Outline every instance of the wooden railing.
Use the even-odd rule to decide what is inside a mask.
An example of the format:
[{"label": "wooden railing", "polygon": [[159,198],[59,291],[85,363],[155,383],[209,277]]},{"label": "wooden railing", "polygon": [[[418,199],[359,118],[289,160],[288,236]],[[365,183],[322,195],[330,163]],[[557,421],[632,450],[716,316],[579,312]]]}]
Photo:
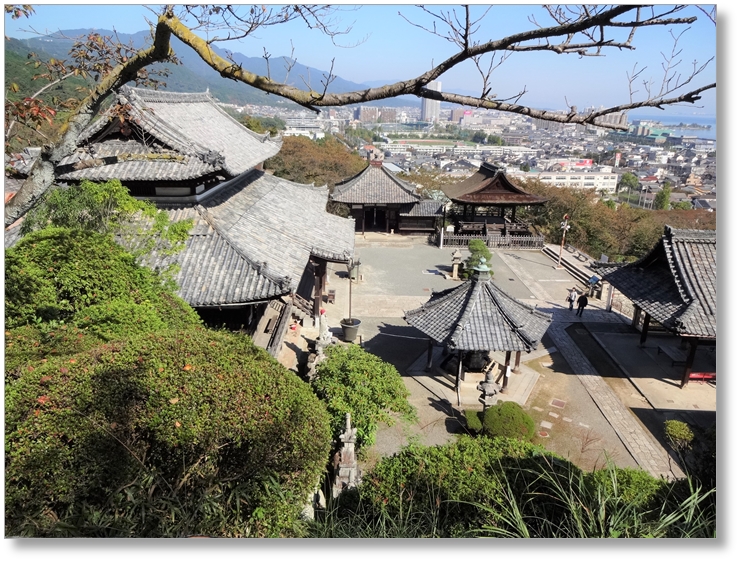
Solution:
[{"label": "wooden railing", "polygon": [[531,235],[527,236],[515,235],[504,235],[490,234],[486,236],[480,235],[471,235],[451,234],[445,232],[443,238],[443,247],[467,247],[470,240],[477,239],[483,240],[489,248],[501,248],[534,249],[539,250],[544,247],[545,241],[543,235]]}]

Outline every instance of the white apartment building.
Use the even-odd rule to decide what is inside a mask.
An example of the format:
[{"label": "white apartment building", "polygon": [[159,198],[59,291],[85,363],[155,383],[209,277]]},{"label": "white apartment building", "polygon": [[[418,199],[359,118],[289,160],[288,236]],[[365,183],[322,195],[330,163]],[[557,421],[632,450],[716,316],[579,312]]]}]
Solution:
[{"label": "white apartment building", "polygon": [[617,173],[595,172],[590,171],[578,172],[532,172],[512,171],[511,176],[526,179],[538,179],[544,183],[551,184],[560,187],[564,187],[584,189],[594,189],[598,192],[615,193],[619,177]]}]

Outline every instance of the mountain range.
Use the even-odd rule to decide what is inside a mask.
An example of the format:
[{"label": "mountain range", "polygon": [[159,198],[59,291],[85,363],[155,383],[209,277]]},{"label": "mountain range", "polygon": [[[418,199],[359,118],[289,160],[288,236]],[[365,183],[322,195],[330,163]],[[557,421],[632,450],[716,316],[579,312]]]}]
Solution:
[{"label": "mountain range", "polygon": [[[157,63],[154,68],[166,67],[171,73],[165,80],[166,86],[161,89],[179,92],[195,92],[209,90],[219,101],[239,105],[256,104],[297,108],[301,107],[278,96],[268,94],[240,82],[225,79],[178,39],[173,37],[172,46],[181,64]],[[329,71],[307,67],[285,56],[270,58],[269,64],[263,57],[249,57],[241,53],[229,51],[213,46],[214,52],[253,73],[265,76],[270,75],[275,81],[283,81],[298,88],[305,88],[307,83],[315,90],[323,90],[322,81]],[[18,60],[25,60],[28,52],[35,52],[43,59],[69,59],[69,52],[77,37],[88,35],[94,31],[102,35],[113,35],[112,31],[87,29],[64,30],[50,35],[28,39],[6,39],[6,82],[13,81],[16,74],[23,73],[22,69],[17,68]],[[375,81],[371,84],[360,84],[337,77],[329,84],[328,91],[334,93],[366,89],[379,83]],[[133,34],[117,33],[119,42],[141,48],[150,42],[150,31],[143,31]],[[398,98],[368,103],[367,105],[394,107],[420,105],[420,100],[413,96],[403,96]]]}]

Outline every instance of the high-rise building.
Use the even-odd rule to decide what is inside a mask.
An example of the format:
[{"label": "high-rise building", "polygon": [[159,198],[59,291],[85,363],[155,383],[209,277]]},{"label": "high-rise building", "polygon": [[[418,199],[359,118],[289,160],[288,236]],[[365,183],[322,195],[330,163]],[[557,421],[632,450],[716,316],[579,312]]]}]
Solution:
[{"label": "high-rise building", "polygon": [[[421,121],[432,122],[439,122],[440,105],[440,101],[422,98],[421,117]],[[442,91],[441,81],[431,81],[426,87],[427,89],[439,92]]]}]

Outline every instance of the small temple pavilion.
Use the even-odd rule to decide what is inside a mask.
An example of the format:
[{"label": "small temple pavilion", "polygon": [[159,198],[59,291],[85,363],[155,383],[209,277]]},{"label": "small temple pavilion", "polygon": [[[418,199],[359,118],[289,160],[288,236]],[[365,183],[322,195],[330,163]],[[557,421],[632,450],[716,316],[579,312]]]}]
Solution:
[{"label": "small temple pavilion", "polygon": [[516,208],[547,203],[548,199],[528,193],[508,180],[502,168],[484,162],[475,173],[462,182],[441,187],[444,193],[458,209],[454,217],[456,233],[505,234],[529,234],[529,226],[516,219]]},{"label": "small temple pavilion", "polygon": [[630,264],[604,263],[595,263],[591,266],[602,275],[602,279],[610,284],[634,303],[633,327],[637,328],[642,317],[640,345],[644,344],[647,339],[651,319],[658,323],[669,332],[681,337],[684,343],[690,344],[681,386],[685,386],[691,378],[705,378],[706,373],[692,373],[698,345],[716,346],[716,231],[681,229],[665,226],[662,238],[646,256]]},{"label": "small temple pavilion", "polygon": [[355,176],[336,185],[331,200],[349,205],[351,215],[355,220],[355,230],[363,233],[367,231],[396,232],[434,232],[443,216],[443,202],[423,199],[415,191],[415,186],[402,180],[383,167],[381,160],[371,160],[366,168]]},{"label": "small temple pavilion", "polygon": [[[456,380],[456,391],[463,376],[464,357],[466,353],[502,351],[506,352],[505,367],[509,367],[512,351],[516,354],[514,372],[518,371],[522,351],[529,352],[537,348],[552,320],[552,315],[540,311],[513,298],[494,283],[491,277],[490,269],[482,258],[481,264],[475,267],[473,277],[457,286],[434,294],[422,307],[406,312],[405,317],[408,324],[418,329],[429,337],[429,356],[430,368],[434,345],[445,346],[447,352],[458,355],[458,366]],[[505,370],[502,388],[506,387]]]}]

